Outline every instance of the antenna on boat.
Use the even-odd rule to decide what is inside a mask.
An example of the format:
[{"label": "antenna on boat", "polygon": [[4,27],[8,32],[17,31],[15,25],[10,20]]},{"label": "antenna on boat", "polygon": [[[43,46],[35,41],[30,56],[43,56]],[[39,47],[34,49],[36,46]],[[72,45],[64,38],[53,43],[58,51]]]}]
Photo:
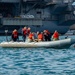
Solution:
[{"label": "antenna on boat", "polygon": [[5,30],[6,38],[7,42],[8,41],[8,37],[7,36],[8,30]]}]

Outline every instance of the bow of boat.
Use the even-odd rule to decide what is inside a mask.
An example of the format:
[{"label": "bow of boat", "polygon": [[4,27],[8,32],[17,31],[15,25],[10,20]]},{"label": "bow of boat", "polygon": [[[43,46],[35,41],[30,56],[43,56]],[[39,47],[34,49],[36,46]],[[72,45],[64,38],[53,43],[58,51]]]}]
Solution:
[{"label": "bow of boat", "polygon": [[75,39],[73,37],[71,40],[71,44],[74,44],[75,43]]}]

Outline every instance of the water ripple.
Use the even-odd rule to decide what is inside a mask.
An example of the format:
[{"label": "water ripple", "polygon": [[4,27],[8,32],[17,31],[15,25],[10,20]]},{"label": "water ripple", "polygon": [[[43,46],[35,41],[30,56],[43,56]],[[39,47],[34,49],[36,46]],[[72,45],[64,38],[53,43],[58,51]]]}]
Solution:
[{"label": "water ripple", "polygon": [[[75,75],[75,49],[72,47],[68,48],[70,49],[58,49],[60,50],[56,49],[42,48],[0,48],[0,75]],[[3,40],[2,38],[1,42]]]}]

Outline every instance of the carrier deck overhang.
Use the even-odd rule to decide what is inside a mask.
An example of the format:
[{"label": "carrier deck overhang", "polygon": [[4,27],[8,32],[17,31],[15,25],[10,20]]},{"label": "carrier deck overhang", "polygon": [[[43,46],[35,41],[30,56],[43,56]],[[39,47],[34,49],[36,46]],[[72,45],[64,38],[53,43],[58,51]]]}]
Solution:
[{"label": "carrier deck overhang", "polygon": [[[57,25],[62,26],[64,25],[69,26],[75,23],[74,20],[75,22],[75,17],[73,13],[71,13],[75,11],[74,10],[72,6],[73,0],[72,1],[66,0],[67,1],[63,0],[59,1],[55,0],[38,0],[40,1],[36,0],[10,0],[12,1],[8,0],[1,0],[0,2],[1,6],[0,5],[0,10],[2,14],[3,17],[0,19],[0,24],[3,25],[22,25],[26,24],[27,25],[43,25],[42,22],[43,21],[57,21]],[[22,14],[27,15],[32,15],[35,17],[33,18],[25,18],[25,19],[20,17],[20,15],[24,15]],[[7,8],[2,8],[1,10],[1,7],[3,7],[5,6]],[[14,17],[18,17],[19,18],[14,18]],[[11,10],[8,9],[12,8],[11,9]]]},{"label": "carrier deck overhang", "polygon": [[[5,29],[8,29],[13,26],[14,29],[16,26],[20,28],[25,26],[30,27],[33,29],[42,31],[44,29],[49,29],[53,34],[54,30],[58,30],[61,33],[65,33],[72,24],[75,24],[75,17],[73,13],[74,10],[73,9],[72,5],[73,1],[71,0],[72,1],[66,0],[67,1],[63,0],[39,0],[40,1],[36,0],[10,0],[12,1],[8,0],[1,0],[0,3],[0,14],[2,14],[2,16],[0,16],[1,17],[0,20],[0,25],[3,27],[5,27]],[[33,17],[26,17],[26,15],[29,16],[28,15],[32,16],[31,15],[35,16],[32,18]],[[25,17],[22,17],[22,15],[25,15]],[[64,32],[63,30],[64,28]],[[5,8],[2,8],[3,7]]]}]

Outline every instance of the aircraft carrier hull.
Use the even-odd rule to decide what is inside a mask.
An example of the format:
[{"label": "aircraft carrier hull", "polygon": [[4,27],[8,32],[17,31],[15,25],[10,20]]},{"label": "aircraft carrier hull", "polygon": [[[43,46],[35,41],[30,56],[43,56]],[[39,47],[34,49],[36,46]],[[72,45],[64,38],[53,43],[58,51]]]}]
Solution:
[{"label": "aircraft carrier hull", "polygon": [[48,30],[49,30],[52,35],[56,29],[60,34],[63,34],[67,32],[69,28],[69,26],[61,26],[56,24],[56,21],[44,21],[43,20],[42,25],[17,25],[19,26],[15,25],[16,26],[12,25],[2,25],[0,28],[0,35],[5,35],[5,30],[8,30],[8,35],[11,35],[13,30],[16,29],[18,30],[19,34],[22,34],[22,29],[24,26],[29,27],[31,28],[31,32],[35,32],[39,31],[42,32],[47,29]]}]

